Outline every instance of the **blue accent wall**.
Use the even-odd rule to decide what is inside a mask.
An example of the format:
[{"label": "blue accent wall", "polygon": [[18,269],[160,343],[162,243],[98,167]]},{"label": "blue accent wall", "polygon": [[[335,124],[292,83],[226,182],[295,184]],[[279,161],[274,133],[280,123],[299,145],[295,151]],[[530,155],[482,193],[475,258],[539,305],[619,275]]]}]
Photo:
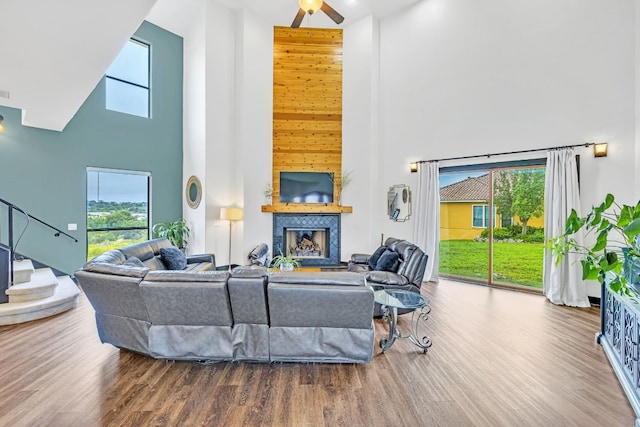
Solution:
[{"label": "blue accent wall", "polygon": [[[18,246],[17,251],[68,273],[72,273],[83,265],[86,259],[86,167],[92,167],[144,171],[151,172],[151,224],[175,220],[182,216],[183,60],[183,38],[144,21],[134,36],[151,45],[151,119],[105,110],[105,78],[102,79],[63,131],[59,132],[21,126],[21,110],[0,106],[0,114],[4,116],[5,133],[0,133],[0,197],[17,205],[33,215],[65,231],[68,223],[77,223],[78,231],[67,231],[78,239],[78,244],[64,237],[55,237],[50,230],[32,221]],[[6,209],[0,207],[0,242],[7,244]],[[16,214],[17,224],[14,228],[14,240],[18,238],[24,223]]]}]

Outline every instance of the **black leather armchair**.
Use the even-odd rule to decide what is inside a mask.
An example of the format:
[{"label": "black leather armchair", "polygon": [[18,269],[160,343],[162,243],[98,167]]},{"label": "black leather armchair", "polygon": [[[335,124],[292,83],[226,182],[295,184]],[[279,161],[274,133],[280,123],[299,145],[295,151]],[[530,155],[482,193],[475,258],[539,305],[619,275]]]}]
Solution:
[{"label": "black leather armchair", "polygon": [[[406,290],[419,293],[425,270],[428,257],[418,246],[405,240],[389,237],[381,247],[373,254],[353,254],[348,264],[348,271],[364,273],[368,284],[375,290],[389,288]],[[385,270],[377,270],[376,266],[380,267],[377,256],[386,251],[396,252],[398,256],[398,261],[397,269]],[[378,317],[382,316],[380,304],[376,304],[373,316]],[[397,314],[403,314],[413,311],[399,309]]]}]

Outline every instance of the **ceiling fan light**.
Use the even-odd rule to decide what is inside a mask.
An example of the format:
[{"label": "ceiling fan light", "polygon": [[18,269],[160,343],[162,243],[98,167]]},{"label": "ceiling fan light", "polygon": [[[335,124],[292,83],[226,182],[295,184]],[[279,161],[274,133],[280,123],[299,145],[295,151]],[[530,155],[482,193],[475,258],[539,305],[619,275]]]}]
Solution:
[{"label": "ceiling fan light", "polygon": [[299,0],[299,5],[301,9],[310,14],[312,14],[319,10],[322,6],[323,2],[323,0]]}]

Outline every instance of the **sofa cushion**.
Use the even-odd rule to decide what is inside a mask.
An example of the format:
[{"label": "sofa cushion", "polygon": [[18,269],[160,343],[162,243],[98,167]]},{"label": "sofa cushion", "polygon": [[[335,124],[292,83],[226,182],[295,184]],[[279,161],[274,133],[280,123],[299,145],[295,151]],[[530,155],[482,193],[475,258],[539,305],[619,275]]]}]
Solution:
[{"label": "sofa cushion", "polygon": [[377,263],[382,255],[387,249],[385,246],[380,246],[370,257],[368,261],[369,266],[372,271],[376,268]]},{"label": "sofa cushion", "polygon": [[149,271],[145,278],[145,282],[168,282],[175,283],[198,282],[221,282],[226,283],[230,274],[225,271],[207,271],[193,272],[181,271],[159,270],[157,271]]},{"label": "sofa cushion", "polygon": [[192,272],[196,272],[215,271],[214,265],[212,263],[208,262],[202,262],[200,263],[187,263],[187,267],[183,270],[185,271]]},{"label": "sofa cushion", "polygon": [[92,259],[89,263],[107,263],[119,265],[122,264],[127,260],[124,254],[118,250],[109,250],[99,255]]},{"label": "sofa cushion", "polygon": [[374,269],[376,271],[385,271],[396,272],[398,268],[399,264],[399,257],[398,253],[394,252],[395,251],[386,250],[380,257]]},{"label": "sofa cushion", "polygon": [[154,253],[153,249],[149,243],[149,241],[140,242],[117,249],[125,255],[127,259],[132,257],[136,257],[142,261],[144,261],[154,257]]},{"label": "sofa cushion", "polygon": [[138,278],[142,278],[150,271],[149,268],[143,267],[136,267],[123,264],[119,265],[109,263],[92,261],[84,265],[83,270],[98,273],[118,275]]},{"label": "sofa cushion", "polygon": [[139,258],[135,257],[129,257],[122,265],[134,267],[147,268],[144,264]]},{"label": "sofa cushion", "polygon": [[364,278],[361,274],[350,272],[277,272],[269,275],[269,283],[304,285],[315,285],[340,286],[361,286],[365,285]]},{"label": "sofa cushion", "polygon": [[161,259],[164,264],[168,270],[183,270],[187,266],[187,262],[185,254],[179,249],[175,247],[170,247],[166,248],[160,248],[159,251]]}]

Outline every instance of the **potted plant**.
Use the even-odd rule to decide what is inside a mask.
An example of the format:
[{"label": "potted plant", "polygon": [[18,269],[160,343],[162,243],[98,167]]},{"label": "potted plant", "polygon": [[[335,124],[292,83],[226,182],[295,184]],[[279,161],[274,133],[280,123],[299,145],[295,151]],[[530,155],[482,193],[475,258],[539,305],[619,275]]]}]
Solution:
[{"label": "potted plant", "polygon": [[[579,254],[583,272],[583,280],[598,280],[602,285],[606,280],[612,291],[622,294],[631,295],[631,285],[639,283],[640,263],[640,250],[638,238],[640,234],[640,202],[634,206],[616,203],[613,195],[607,194],[604,201],[598,206],[593,207],[586,216],[579,217],[573,209],[566,222],[566,233],[550,240],[550,246],[557,263],[571,251]],[[591,245],[580,245],[573,236],[580,228],[585,230],[587,239],[595,234],[595,242]]]},{"label": "potted plant", "polygon": [[181,249],[185,249],[188,243],[187,240],[190,230],[183,218],[172,222],[162,223],[155,224],[152,229],[154,237],[159,238],[163,237],[169,239],[173,245]]},{"label": "potted plant", "polygon": [[274,268],[280,268],[281,271],[293,271],[294,267],[300,267],[300,261],[292,256],[291,254],[285,255],[281,253],[278,255],[274,256],[271,265]]}]

